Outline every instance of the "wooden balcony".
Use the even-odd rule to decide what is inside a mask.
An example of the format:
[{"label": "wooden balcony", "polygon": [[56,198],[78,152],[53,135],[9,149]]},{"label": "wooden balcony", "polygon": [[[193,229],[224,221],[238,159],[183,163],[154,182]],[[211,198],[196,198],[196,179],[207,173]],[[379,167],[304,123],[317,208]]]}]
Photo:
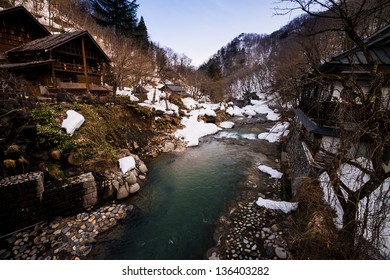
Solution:
[{"label": "wooden balcony", "polygon": [[321,101],[317,99],[311,98],[305,98],[300,101],[299,107],[303,113],[319,126],[325,127],[338,128],[341,120],[346,126],[353,128],[355,123],[356,124],[363,120],[363,114],[362,105],[342,102],[336,101]]},{"label": "wooden balcony", "polygon": [[[71,72],[75,73],[84,74],[84,68],[82,64],[76,64],[60,62],[58,62],[54,64],[54,70],[57,71]],[[95,66],[87,66],[87,74],[89,75],[93,75],[97,76],[101,75],[101,72],[99,68]]]}]

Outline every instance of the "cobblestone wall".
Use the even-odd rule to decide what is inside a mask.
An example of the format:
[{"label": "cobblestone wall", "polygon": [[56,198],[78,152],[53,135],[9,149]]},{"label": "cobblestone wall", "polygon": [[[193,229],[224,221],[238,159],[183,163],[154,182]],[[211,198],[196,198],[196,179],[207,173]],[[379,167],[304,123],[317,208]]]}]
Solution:
[{"label": "cobblestone wall", "polygon": [[96,204],[98,200],[96,183],[92,173],[85,174],[71,178],[59,186],[44,186],[44,174],[40,172],[29,173],[5,178],[0,181],[0,236],[50,218],[57,216],[64,216],[76,213]]}]

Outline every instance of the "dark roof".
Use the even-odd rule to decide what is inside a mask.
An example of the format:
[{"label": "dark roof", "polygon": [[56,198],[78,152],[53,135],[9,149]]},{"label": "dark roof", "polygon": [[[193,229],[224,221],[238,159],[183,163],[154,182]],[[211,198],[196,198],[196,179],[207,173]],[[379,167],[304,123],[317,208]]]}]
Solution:
[{"label": "dark roof", "polygon": [[320,135],[336,137],[339,135],[339,131],[336,129],[327,127],[323,127],[319,126],[303,113],[299,108],[295,108],[294,111],[299,120],[308,132]]},{"label": "dark roof", "polygon": [[135,87],[133,91],[133,93],[148,93],[148,89],[147,91],[143,86],[139,85]]},{"label": "dark roof", "polygon": [[185,92],[185,89],[181,86],[180,85],[166,84],[162,89],[166,88],[165,87],[169,89],[170,91],[175,92]]},{"label": "dark roof", "polygon": [[25,13],[27,17],[28,16],[41,30],[41,31],[47,35],[50,35],[51,33],[34,17],[27,9],[22,6],[17,6],[10,8],[0,11],[0,17],[6,15],[8,15],[19,12]]},{"label": "dark roof", "polygon": [[87,36],[90,40],[99,50],[102,54],[108,63],[110,60],[108,57],[89,33],[88,31],[84,30],[82,31],[77,31],[52,35],[32,41],[23,45],[10,50],[6,53],[16,53],[36,51],[47,51],[52,50],[58,47],[75,39],[83,36]]},{"label": "dark roof", "polygon": [[43,61],[36,61],[21,63],[4,64],[0,64],[0,69],[5,69],[12,70],[28,68],[36,67],[40,66],[47,65],[51,64],[55,62],[55,60],[45,60]]},{"label": "dark roof", "polygon": [[[371,54],[374,60],[378,61],[379,65],[386,66],[390,66],[390,25],[387,26],[370,36],[365,39],[364,41],[368,47]],[[362,51],[358,48],[354,48],[339,55],[335,57],[330,61],[324,64],[323,68],[326,68],[330,66],[345,65],[358,65],[363,66],[368,64],[366,59]]]}]

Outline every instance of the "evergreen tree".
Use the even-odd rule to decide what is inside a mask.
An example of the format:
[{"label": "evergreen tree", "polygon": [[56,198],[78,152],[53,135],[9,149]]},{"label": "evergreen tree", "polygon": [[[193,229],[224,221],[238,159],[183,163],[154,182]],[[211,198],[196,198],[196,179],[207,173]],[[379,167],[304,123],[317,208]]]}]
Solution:
[{"label": "evergreen tree", "polygon": [[135,29],[134,36],[136,41],[138,45],[141,49],[147,49],[149,48],[149,44],[147,28],[143,18],[141,15],[141,18],[136,28]]},{"label": "evergreen tree", "polygon": [[136,0],[131,1],[127,0],[91,0],[91,4],[93,11],[93,16],[98,23],[104,26],[113,27],[115,31],[121,34],[128,36],[133,36],[137,25],[137,9],[139,5]]}]

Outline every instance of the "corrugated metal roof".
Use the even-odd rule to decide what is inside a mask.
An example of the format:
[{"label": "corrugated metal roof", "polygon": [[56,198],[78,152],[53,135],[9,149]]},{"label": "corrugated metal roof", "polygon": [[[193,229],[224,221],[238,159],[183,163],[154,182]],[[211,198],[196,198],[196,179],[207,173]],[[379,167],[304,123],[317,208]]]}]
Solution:
[{"label": "corrugated metal roof", "polygon": [[[380,65],[386,65],[390,66],[390,25],[389,25],[370,36],[364,40],[368,47],[370,52],[374,59],[378,61]],[[353,49],[345,52],[335,57],[330,61],[325,64],[325,65],[368,65],[367,60],[362,51],[358,47]]]}]

